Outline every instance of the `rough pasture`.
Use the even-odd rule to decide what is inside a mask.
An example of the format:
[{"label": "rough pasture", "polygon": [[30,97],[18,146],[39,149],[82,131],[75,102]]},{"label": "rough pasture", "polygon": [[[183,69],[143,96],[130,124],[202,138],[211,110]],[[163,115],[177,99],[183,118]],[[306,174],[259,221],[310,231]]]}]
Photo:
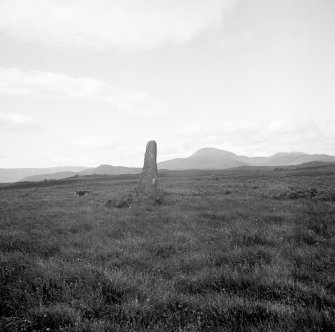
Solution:
[{"label": "rough pasture", "polygon": [[[42,183],[2,186],[0,192],[0,329],[4,331],[206,331],[333,331],[335,327],[335,270],[334,225],[335,177],[333,172],[318,171],[295,172],[253,171],[188,172],[160,173],[159,184],[165,190],[162,198],[154,207],[127,209],[107,203],[133,194],[137,181],[137,176],[111,177],[91,177]],[[72,192],[89,189],[90,194],[77,199]]]}]

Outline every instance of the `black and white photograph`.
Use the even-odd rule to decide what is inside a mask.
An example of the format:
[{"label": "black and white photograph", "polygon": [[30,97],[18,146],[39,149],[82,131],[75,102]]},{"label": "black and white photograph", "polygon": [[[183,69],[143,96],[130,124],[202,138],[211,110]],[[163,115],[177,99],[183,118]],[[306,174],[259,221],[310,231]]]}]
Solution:
[{"label": "black and white photograph", "polygon": [[0,332],[38,331],[89,332],[225,332],[335,331],[335,0],[0,0]]}]

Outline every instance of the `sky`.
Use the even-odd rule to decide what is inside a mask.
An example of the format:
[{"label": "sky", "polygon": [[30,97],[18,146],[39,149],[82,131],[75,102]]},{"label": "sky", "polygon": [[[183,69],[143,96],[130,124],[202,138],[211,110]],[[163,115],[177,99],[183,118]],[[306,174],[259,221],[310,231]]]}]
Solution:
[{"label": "sky", "polygon": [[158,146],[158,161],[187,156],[204,147],[214,147],[249,156],[262,156],[284,151],[335,154],[335,0],[0,0],[0,168],[23,167],[45,167],[71,165],[96,166],[103,164],[130,166],[142,166],[146,141],[154,139]]}]

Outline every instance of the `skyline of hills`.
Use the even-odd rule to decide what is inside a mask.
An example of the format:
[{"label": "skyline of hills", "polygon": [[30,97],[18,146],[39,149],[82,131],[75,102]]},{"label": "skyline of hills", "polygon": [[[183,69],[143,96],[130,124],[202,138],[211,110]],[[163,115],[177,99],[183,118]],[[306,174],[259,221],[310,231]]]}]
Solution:
[{"label": "skyline of hills", "polygon": [[0,182],[15,182],[27,177],[38,175],[50,174],[66,172],[80,172],[87,168],[83,166],[61,166],[59,167],[36,168],[0,168]]},{"label": "skyline of hills", "polygon": [[[198,169],[207,169],[209,170],[234,168],[246,166],[285,166],[298,165],[313,162],[335,162],[335,156],[324,154],[309,154],[302,152],[280,152],[270,156],[260,157],[250,157],[242,155],[238,155],[232,152],[212,147],[206,147],[198,150],[190,156],[182,158],[176,158],[157,163],[158,169],[175,170]],[[0,168],[0,182],[35,181],[42,181],[46,179],[60,179],[77,175],[82,176],[95,174],[100,175],[104,174],[108,175],[137,174],[141,172],[142,167],[129,167],[106,165],[102,165],[92,168],[81,166],[69,166],[42,168]]]},{"label": "skyline of hills", "polygon": [[323,154],[309,154],[302,152],[280,152],[270,156],[260,157],[250,157],[242,155],[238,155],[229,151],[209,147],[198,150],[190,156],[185,158],[177,158],[158,163],[158,167],[162,169],[224,169],[243,166],[282,166],[297,165],[314,161],[335,162],[335,156]]}]

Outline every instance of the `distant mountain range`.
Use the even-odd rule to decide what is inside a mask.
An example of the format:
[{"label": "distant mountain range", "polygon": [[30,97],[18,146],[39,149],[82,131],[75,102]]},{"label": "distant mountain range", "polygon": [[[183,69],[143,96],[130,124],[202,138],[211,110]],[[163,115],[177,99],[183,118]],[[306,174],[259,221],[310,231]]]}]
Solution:
[{"label": "distant mountain range", "polygon": [[[175,170],[198,169],[202,170],[207,169],[225,169],[245,166],[284,166],[297,165],[312,162],[335,162],[335,156],[323,154],[310,154],[299,152],[285,152],[279,153],[266,157],[250,157],[241,155],[237,155],[231,152],[215,148],[208,147],[199,150],[190,156],[185,158],[178,158],[158,163],[158,169]],[[141,168],[104,165],[101,165],[95,168],[77,167],[32,168],[0,169],[0,182],[31,181],[41,181],[47,179],[60,179],[77,175],[81,176],[97,174],[100,175],[104,174],[109,175],[134,174],[140,174]]]},{"label": "distant mountain range", "polygon": [[162,162],[157,165],[161,169],[178,170],[187,169],[223,169],[242,166],[279,166],[298,165],[304,163],[313,161],[330,162],[335,162],[335,156],[333,156],[322,154],[310,154],[299,152],[286,152],[278,153],[268,157],[249,157],[241,155],[237,155],[231,152],[210,147],[208,148],[204,148],[199,150],[190,156],[185,158],[178,158]]},{"label": "distant mountain range", "polygon": [[0,182],[4,183],[7,182],[15,182],[20,180],[24,178],[36,175],[40,175],[58,173],[75,173],[80,172],[88,168],[79,166],[73,166],[67,166],[63,167],[59,167],[41,168],[0,168]]},{"label": "distant mountain range", "polygon": [[31,176],[25,177],[19,181],[41,181],[47,179],[52,179],[56,180],[64,178],[71,177],[78,175],[80,176],[93,175],[110,175],[133,174],[138,174],[141,172],[141,168],[136,168],[117,166],[105,165],[101,165],[95,168],[87,168],[79,172],[59,172],[47,174],[39,174]]}]

